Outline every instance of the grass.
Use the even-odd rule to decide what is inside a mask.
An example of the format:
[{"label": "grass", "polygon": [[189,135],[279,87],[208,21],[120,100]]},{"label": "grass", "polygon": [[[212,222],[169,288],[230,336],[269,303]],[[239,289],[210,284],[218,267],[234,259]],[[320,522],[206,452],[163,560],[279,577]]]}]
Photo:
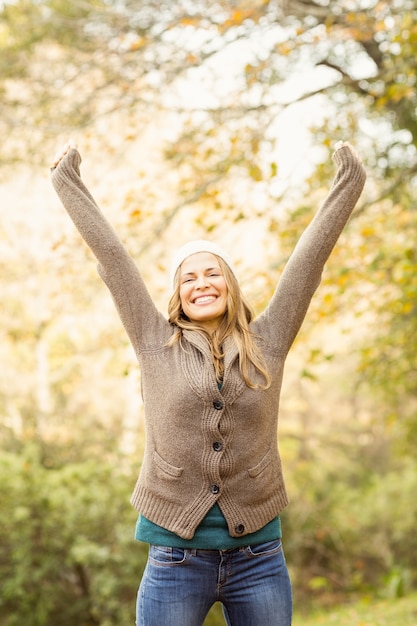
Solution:
[{"label": "grass", "polygon": [[[307,613],[296,612],[293,619],[293,626],[417,626],[417,592],[402,598],[384,599],[376,599],[372,597],[365,597],[353,603],[339,605],[332,608],[314,610]],[[221,615],[220,605],[215,605],[205,621],[205,626],[224,626],[224,621]]]},{"label": "grass", "polygon": [[348,604],[314,612],[308,615],[296,614],[293,620],[293,626],[417,626],[417,594],[413,594],[406,597],[382,600],[366,597],[352,604]]}]

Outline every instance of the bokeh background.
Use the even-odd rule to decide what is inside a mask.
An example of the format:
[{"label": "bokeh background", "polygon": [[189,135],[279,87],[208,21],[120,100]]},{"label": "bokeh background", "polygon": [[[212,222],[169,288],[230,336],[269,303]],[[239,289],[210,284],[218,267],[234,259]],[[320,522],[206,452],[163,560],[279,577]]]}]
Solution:
[{"label": "bokeh background", "polygon": [[[417,122],[416,115],[417,3],[413,0],[215,0],[36,0],[0,1],[0,530],[0,621],[6,626],[126,626],[134,623],[134,602],[148,548],[133,539],[136,514],[128,502],[141,463],[144,435],[139,370],[108,293],[98,278],[93,257],[72,226],[50,184],[49,168],[57,149],[71,137],[80,147],[84,180],[138,264],[161,311],[166,311],[168,296],[167,269],[172,252],[189,238],[212,237],[230,251],[246,295],[259,313],[265,305],[297,240],[325,197],[335,173],[331,157],[336,140],[348,140],[359,150],[369,174],[365,190],[326,268],[322,282],[287,364],[280,418],[280,445],[291,502],[282,519],[286,554],[294,586],[296,624],[417,625],[417,462],[416,458],[417,422]],[[223,624],[218,605],[205,620],[207,625]]]}]

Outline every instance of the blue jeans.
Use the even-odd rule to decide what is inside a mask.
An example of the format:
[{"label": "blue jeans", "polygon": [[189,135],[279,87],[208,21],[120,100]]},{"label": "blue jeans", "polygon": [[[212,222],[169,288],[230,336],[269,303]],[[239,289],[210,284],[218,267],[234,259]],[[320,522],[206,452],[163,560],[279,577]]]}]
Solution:
[{"label": "blue jeans", "polygon": [[173,548],[150,545],[148,560],[138,592],[137,605],[137,626],[201,626],[212,605],[218,601],[222,603],[227,626],[290,626],[292,618],[292,591],[284,555],[280,539],[269,542],[226,551]]}]

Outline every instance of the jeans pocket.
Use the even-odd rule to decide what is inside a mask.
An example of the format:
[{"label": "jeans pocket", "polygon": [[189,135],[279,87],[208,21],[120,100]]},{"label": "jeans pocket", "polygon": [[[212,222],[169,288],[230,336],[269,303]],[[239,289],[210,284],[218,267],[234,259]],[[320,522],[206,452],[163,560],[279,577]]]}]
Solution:
[{"label": "jeans pocket", "polygon": [[150,545],[149,550],[149,560],[153,565],[160,566],[173,566],[182,564],[188,560],[188,550],[181,548]]},{"label": "jeans pocket", "polygon": [[252,558],[256,558],[263,557],[276,554],[282,552],[282,543],[280,538],[275,540],[251,545],[246,548],[246,552],[248,556]]}]

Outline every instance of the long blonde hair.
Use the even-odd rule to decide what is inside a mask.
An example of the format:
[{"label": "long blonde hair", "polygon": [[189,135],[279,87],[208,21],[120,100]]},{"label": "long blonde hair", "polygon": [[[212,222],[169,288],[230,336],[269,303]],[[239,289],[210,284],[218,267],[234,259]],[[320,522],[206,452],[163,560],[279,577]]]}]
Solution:
[{"label": "long blonde hair", "polygon": [[[272,382],[263,356],[259,348],[255,343],[253,334],[248,327],[254,316],[253,311],[241,292],[237,279],[227,264],[220,257],[216,256],[228,289],[226,311],[217,329],[211,335],[197,322],[189,320],[185,315],[181,306],[180,293],[180,272],[176,271],[174,291],[168,306],[169,322],[180,329],[172,337],[168,343],[171,347],[177,341],[181,342],[182,336],[182,329],[195,330],[201,333],[208,341],[210,348],[217,381],[221,383],[223,379],[224,369],[224,355],[222,351],[222,345],[226,338],[231,336],[237,346],[239,357],[239,366],[242,377],[247,386],[253,389],[267,389]],[[261,384],[252,382],[250,375],[251,366],[264,378],[265,382]]]}]

